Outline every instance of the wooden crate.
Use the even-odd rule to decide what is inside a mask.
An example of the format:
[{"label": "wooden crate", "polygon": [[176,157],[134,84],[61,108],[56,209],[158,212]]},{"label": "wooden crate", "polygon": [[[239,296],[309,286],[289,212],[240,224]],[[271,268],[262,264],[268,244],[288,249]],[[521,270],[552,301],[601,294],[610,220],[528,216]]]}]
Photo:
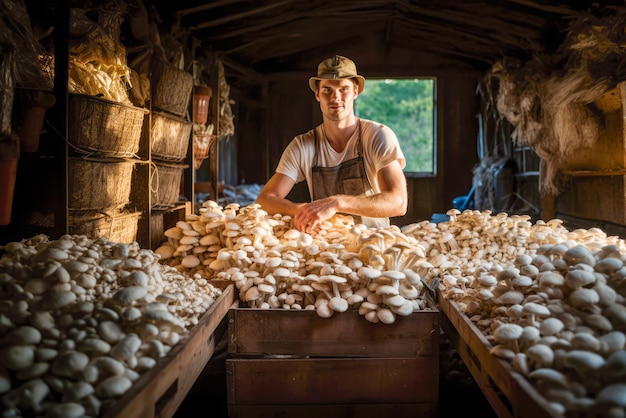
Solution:
[{"label": "wooden crate", "polygon": [[129,391],[113,405],[103,411],[102,418],[137,418],[172,417],[175,413],[205,366],[212,356],[215,348],[214,332],[231,307],[236,303],[236,294],[232,282],[226,281],[212,281],[213,286],[223,288],[223,293],[200,318],[199,322],[165,357],[161,358],[155,367],[141,376]]},{"label": "wooden crate", "polygon": [[527,379],[513,369],[509,362],[502,360],[489,353],[491,345],[486,338],[461,310],[454,301],[447,300],[440,295],[439,304],[442,314],[442,327],[495,412],[499,418],[556,418],[562,416],[551,409],[544,397],[540,395]]},{"label": "wooden crate", "polygon": [[362,417],[433,417],[437,415],[439,371],[439,311],[435,309],[413,313],[407,317],[398,317],[394,324],[371,323],[354,311],[345,312],[326,319],[318,317],[314,311],[294,311],[239,308],[229,310],[229,357],[226,361],[229,417],[268,417],[272,416],[329,417],[357,416]]}]

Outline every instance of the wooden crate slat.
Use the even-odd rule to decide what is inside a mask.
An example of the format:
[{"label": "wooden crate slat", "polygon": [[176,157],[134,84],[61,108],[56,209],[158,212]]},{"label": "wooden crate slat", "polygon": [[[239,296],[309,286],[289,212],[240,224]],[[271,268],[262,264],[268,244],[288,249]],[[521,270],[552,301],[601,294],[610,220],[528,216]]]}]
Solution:
[{"label": "wooden crate slat", "polygon": [[310,418],[344,418],[348,417],[369,418],[400,418],[433,417],[437,416],[437,404],[432,402],[427,404],[369,404],[357,405],[353,404],[347,405],[258,405],[229,405],[228,410],[229,417],[235,418],[264,418],[287,417]]},{"label": "wooden crate slat", "polygon": [[402,403],[436,403],[438,399],[438,368],[432,366],[432,358],[340,358],[276,359],[272,358],[252,359],[227,359],[228,404],[333,404],[352,403],[356,404],[373,403],[391,404]]},{"label": "wooden crate slat", "polygon": [[407,317],[398,317],[394,324],[371,323],[354,311],[336,313],[330,318],[321,318],[313,311],[300,311],[268,310],[243,308],[229,311],[229,353],[238,355],[251,354],[275,354],[344,357],[431,357],[439,350],[438,339],[432,336],[439,331],[439,310],[418,311]]}]

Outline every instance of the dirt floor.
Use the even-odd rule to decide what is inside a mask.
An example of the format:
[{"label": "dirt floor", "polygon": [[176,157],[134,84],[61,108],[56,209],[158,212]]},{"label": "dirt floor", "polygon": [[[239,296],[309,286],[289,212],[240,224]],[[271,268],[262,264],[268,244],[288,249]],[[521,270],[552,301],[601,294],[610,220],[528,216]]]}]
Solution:
[{"label": "dirt floor", "polygon": [[[464,416],[470,416],[484,418],[497,418],[493,411],[462,361],[444,334],[441,334],[439,398],[438,417],[445,418],[454,418]],[[192,418],[199,417],[228,418],[225,366],[225,362],[228,356],[227,349],[227,340],[222,336],[216,346],[215,354],[200,376],[177,412],[174,418]],[[217,332],[224,332],[221,326]],[[281,418],[293,418],[289,417],[281,415]]]}]

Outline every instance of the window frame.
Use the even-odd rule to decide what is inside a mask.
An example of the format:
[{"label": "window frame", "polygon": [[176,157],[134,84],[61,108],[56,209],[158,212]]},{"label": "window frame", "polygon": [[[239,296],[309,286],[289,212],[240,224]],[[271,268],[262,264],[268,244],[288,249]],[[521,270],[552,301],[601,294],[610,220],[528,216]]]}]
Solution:
[{"label": "window frame", "polygon": [[[433,123],[432,132],[432,171],[409,171],[403,170],[406,178],[433,178],[437,176],[438,158],[438,106],[437,93],[438,81],[437,77],[431,76],[375,76],[373,77],[368,77],[366,83],[367,88],[367,82],[386,80],[431,80],[433,84],[432,89],[432,104],[433,108],[432,113],[432,119]],[[355,103],[355,113],[358,118],[358,109],[359,103]],[[371,118],[379,122],[384,123],[383,121]],[[401,148],[403,148],[402,143],[399,138]]]}]

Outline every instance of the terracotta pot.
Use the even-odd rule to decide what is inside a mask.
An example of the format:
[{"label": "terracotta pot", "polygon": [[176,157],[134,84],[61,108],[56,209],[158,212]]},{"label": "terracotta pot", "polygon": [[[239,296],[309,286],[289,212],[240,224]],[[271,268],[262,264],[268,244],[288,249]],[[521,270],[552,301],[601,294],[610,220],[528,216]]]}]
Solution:
[{"label": "terracotta pot", "polygon": [[193,107],[194,113],[193,122],[196,123],[202,124],[206,123],[208,119],[209,105],[212,94],[212,90],[210,87],[200,86],[195,86],[194,90],[193,99]]},{"label": "terracotta pot", "polygon": [[37,90],[32,90],[27,92],[29,100],[26,103],[23,112],[22,120],[19,127],[16,132],[20,138],[20,147],[23,152],[37,152],[39,145],[39,141],[43,126],[44,119],[46,111],[55,104],[56,100],[54,95],[49,92]]}]

